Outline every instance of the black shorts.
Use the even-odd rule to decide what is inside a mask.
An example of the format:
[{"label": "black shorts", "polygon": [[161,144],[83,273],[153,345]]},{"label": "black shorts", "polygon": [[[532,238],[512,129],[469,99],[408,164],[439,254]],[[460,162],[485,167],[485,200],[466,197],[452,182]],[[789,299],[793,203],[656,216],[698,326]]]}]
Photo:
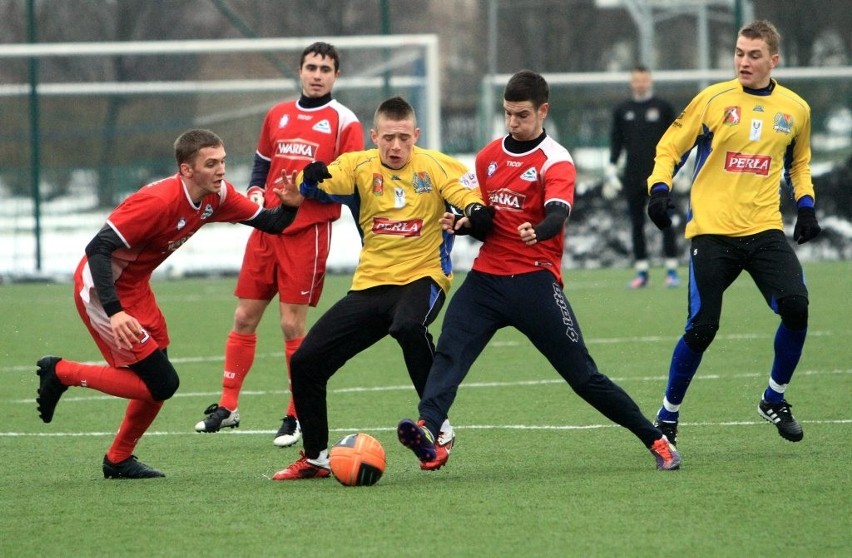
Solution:
[{"label": "black shorts", "polygon": [[807,298],[808,294],[801,265],[796,255],[782,231],[770,230],[753,235],[738,237],[715,235],[699,235],[692,239],[690,252],[689,311],[686,331],[698,325],[719,326],[723,293],[737,278],[744,269],[749,273],[771,309],[777,313],[779,298],[795,295]]}]

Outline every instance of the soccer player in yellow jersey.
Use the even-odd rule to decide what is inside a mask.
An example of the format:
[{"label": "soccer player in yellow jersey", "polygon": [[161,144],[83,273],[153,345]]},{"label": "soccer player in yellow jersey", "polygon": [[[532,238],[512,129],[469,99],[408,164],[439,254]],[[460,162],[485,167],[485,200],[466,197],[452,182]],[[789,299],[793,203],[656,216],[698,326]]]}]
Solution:
[{"label": "soccer player in yellow jersey", "polygon": [[[274,475],[275,481],[329,477],[326,385],[331,376],[351,358],[390,334],[400,345],[409,374],[419,397],[422,393],[434,358],[434,342],[427,328],[437,316],[444,303],[452,277],[450,254],[453,237],[442,230],[441,218],[450,206],[462,209],[473,225],[473,236],[487,232],[491,224],[491,213],[484,207],[475,174],[458,161],[439,152],[415,146],[419,135],[414,108],[399,96],[384,101],[375,113],[371,138],[377,149],[342,154],[328,166],[320,162],[309,163],[294,181],[306,197],[348,199],[362,238],[362,248],[350,292],[333,306],[312,327],[291,360],[293,397],[301,424],[304,450],[300,459]],[[451,448],[454,438],[451,426],[444,422],[437,442]]]},{"label": "soccer player in yellow jersey", "polygon": [[739,30],[734,56],[736,79],[712,85],[697,95],[670,127],[657,146],[654,171],[648,179],[650,197],[648,215],[661,230],[670,226],[670,190],[673,173],[694,146],[697,150],[685,236],[691,240],[688,318],[685,332],[673,351],[666,392],[655,422],[675,444],[681,403],[705,352],[719,329],[723,293],[744,270],[750,274],[771,309],[782,319],[774,338],[775,355],[767,386],[757,408],[761,417],[774,424],[783,438],[795,442],[803,439],[803,429],[793,416],[784,394],[801,356],[808,324],[808,293],[800,263],[784,234],[779,202],[779,186],[783,179],[797,206],[799,212],[793,236],[798,245],[813,239],[821,232],[814,211],[814,192],[810,170],[810,108],[802,98],[770,77],[779,60],[779,34],[773,24],[760,19]]}]

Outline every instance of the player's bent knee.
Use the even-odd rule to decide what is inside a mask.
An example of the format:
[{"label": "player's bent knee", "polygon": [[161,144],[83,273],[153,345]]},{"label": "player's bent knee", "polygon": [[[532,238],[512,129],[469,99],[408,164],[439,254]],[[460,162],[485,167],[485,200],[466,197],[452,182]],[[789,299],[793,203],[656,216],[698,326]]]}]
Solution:
[{"label": "player's bent knee", "polygon": [[172,367],[171,371],[154,380],[146,382],[147,387],[151,393],[153,399],[157,401],[164,401],[172,397],[176,392],[180,385],[180,381],[176,372]]},{"label": "player's bent knee", "polygon": [[164,351],[158,350],[142,360],[130,366],[130,367],[147,387],[154,401],[163,401],[172,397],[179,387],[180,381],[177,373]]},{"label": "player's bent knee", "polygon": [[394,322],[388,330],[388,334],[393,338],[397,340],[415,338],[423,338],[425,329],[422,324],[412,321],[402,321],[400,322]]},{"label": "player's bent knee", "polygon": [[701,324],[693,327],[684,333],[683,340],[691,350],[697,353],[702,353],[707,349],[714,339],[719,328],[719,324]]},{"label": "player's bent knee", "polygon": [[791,295],[778,300],[777,305],[777,312],[780,316],[784,325],[791,330],[802,330],[807,328],[808,320],[808,306],[809,302],[807,297],[799,295]]}]

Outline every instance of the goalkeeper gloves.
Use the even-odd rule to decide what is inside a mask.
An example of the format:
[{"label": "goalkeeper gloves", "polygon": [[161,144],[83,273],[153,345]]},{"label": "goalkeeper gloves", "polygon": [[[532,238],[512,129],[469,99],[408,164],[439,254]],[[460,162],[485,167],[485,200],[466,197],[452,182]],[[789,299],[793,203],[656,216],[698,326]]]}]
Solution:
[{"label": "goalkeeper gloves", "polygon": [[661,230],[668,228],[672,223],[671,216],[675,208],[675,206],[671,198],[669,188],[663,183],[657,183],[652,188],[647,210],[647,214],[656,226]]},{"label": "goalkeeper gloves", "polygon": [[602,195],[604,199],[609,200],[615,199],[622,188],[622,184],[617,175],[617,170],[615,164],[609,163],[607,167],[602,188]]},{"label": "goalkeeper gloves", "polygon": [[800,245],[813,239],[821,232],[821,228],[818,223],[815,215],[815,211],[813,207],[803,206],[798,208],[798,215],[793,234],[794,240]]}]

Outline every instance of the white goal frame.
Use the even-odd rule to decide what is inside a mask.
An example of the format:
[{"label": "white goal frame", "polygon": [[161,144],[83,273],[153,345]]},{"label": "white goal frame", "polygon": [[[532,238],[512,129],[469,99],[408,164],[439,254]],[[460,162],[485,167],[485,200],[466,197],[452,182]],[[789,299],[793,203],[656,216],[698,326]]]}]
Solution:
[{"label": "white goal frame", "polygon": [[[290,38],[101,42],[10,44],[0,45],[0,58],[32,58],[84,56],[188,54],[193,53],[287,52],[300,51],[315,41],[326,41],[340,50],[355,49],[366,50],[391,49],[401,46],[414,46],[424,49],[424,77],[398,76],[389,75],[389,84],[394,87],[422,86],[424,93],[427,115],[417,123],[425,133],[425,147],[441,150],[440,115],[440,88],[438,36],[434,34],[403,34],[399,35],[378,35]],[[257,91],[297,91],[294,79],[248,79],[140,82],[119,82],[37,83],[35,92],[40,96],[134,94],[173,94]],[[375,68],[371,75],[339,78],[335,85],[336,89],[381,88],[384,80],[383,74],[391,69],[392,61]],[[30,83],[0,84],[0,96],[21,96],[33,93]]]}]

